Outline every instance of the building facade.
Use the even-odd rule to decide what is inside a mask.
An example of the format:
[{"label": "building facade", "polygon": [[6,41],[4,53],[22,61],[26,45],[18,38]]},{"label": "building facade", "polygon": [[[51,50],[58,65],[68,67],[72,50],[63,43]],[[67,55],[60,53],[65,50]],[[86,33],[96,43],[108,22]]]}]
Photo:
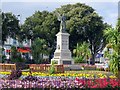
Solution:
[{"label": "building facade", "polygon": [[[4,47],[3,55],[7,56],[6,57],[6,59],[10,59],[10,51],[12,46],[15,46],[16,48],[21,47],[25,47],[30,48],[31,47],[31,43],[30,40],[26,40],[21,43],[17,41],[19,40],[16,40],[12,38],[8,37],[6,41],[4,42],[3,49]],[[30,57],[30,56],[29,55],[29,57]]]}]

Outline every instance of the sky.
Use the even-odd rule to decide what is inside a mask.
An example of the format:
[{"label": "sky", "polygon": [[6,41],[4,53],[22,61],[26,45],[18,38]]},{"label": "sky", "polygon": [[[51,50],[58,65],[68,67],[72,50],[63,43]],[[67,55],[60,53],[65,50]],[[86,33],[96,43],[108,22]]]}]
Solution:
[{"label": "sky", "polygon": [[42,2],[36,1],[37,2],[33,1],[23,2],[10,1],[10,2],[6,0],[3,2],[2,3],[2,11],[5,12],[11,12],[17,16],[18,15],[19,15],[21,16],[17,18],[19,18],[21,23],[23,24],[26,18],[32,15],[33,13],[34,15],[34,12],[39,10],[40,11],[46,10],[52,12],[50,11],[54,11],[56,8],[60,8],[62,6],[60,5],[73,4],[80,2],[78,3],[85,3],[85,4],[90,6],[95,9],[95,10],[99,15],[103,17],[103,21],[106,22],[114,27],[115,27],[117,21],[118,15],[118,2],[105,2],[103,1],[99,2],[96,0],[95,2],[95,0],[92,2],[83,2],[80,0],[70,2],[66,0],[66,3],[65,1],[59,2],[54,1],[56,0],[51,0],[51,2],[47,2],[43,1]]}]

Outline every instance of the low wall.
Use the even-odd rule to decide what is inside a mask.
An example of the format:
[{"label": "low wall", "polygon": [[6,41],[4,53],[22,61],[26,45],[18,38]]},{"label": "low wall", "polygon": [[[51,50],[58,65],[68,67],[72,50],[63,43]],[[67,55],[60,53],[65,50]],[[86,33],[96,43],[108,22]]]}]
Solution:
[{"label": "low wall", "polygon": [[[49,72],[50,68],[51,65],[49,64],[29,64],[29,69],[30,67],[31,72]],[[55,73],[64,73],[64,69],[63,65],[55,65]]]},{"label": "low wall", "polygon": [[8,64],[0,63],[0,71],[9,71],[16,70],[16,64]]}]

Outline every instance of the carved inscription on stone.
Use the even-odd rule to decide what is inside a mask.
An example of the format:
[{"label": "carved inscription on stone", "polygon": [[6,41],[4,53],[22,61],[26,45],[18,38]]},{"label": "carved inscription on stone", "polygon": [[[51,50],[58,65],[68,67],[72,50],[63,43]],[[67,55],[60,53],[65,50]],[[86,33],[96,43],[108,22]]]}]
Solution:
[{"label": "carved inscription on stone", "polygon": [[63,64],[72,64],[71,61],[63,61]]}]

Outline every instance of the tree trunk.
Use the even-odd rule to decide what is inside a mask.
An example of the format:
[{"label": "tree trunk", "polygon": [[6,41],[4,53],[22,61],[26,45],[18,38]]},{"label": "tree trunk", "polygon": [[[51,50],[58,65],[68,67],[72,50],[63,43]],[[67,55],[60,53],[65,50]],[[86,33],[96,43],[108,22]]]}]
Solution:
[{"label": "tree trunk", "polygon": [[95,58],[96,54],[92,54],[92,59],[91,57],[92,61],[91,59],[92,62],[91,65],[95,65]]},{"label": "tree trunk", "polygon": [[96,50],[95,45],[91,42],[90,41],[91,47],[90,45],[91,55],[92,56],[90,60],[91,64],[90,62],[91,65],[95,65],[95,58],[97,53]]}]

